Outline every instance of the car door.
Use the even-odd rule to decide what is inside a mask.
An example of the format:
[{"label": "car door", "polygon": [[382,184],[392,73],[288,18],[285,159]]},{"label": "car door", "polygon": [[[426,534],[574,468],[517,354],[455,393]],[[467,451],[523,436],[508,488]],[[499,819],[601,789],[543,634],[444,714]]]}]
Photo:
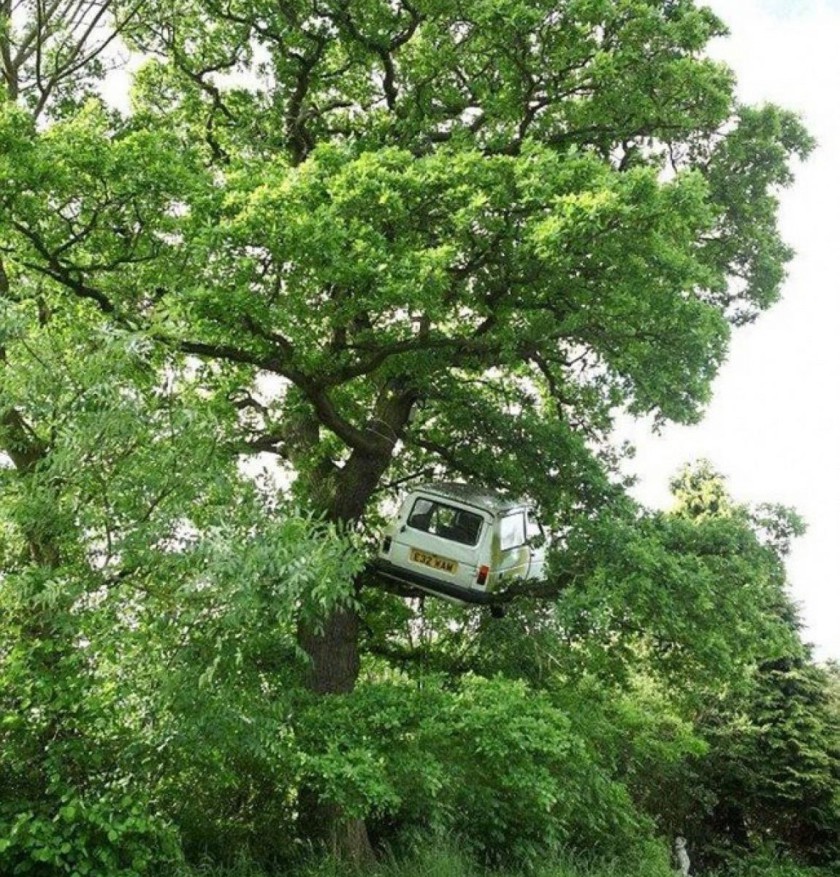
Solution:
[{"label": "car door", "polygon": [[492,568],[492,580],[498,586],[509,580],[527,577],[531,554],[527,542],[527,536],[525,510],[520,508],[502,515],[498,521],[498,553]]},{"label": "car door", "polygon": [[545,571],[547,547],[547,540],[545,532],[532,509],[527,509],[526,514],[526,533],[530,556],[529,568],[525,577],[531,579],[542,580],[545,576]]},{"label": "car door", "polygon": [[423,575],[432,577],[460,587],[471,588],[475,586],[481,549],[489,528],[489,517],[475,509],[463,507],[447,499],[419,494],[410,497],[393,538],[390,557],[392,563]]}]

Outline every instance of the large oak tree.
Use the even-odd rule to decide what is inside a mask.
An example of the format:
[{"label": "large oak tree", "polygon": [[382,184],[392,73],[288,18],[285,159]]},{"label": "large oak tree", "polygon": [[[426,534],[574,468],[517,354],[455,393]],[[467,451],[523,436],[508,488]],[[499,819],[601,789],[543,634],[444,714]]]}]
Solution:
[{"label": "large oak tree", "polygon": [[[789,255],[776,230],[776,190],[790,181],[792,157],[806,155],[812,144],[794,115],[777,108],[740,106],[729,69],[704,54],[709,41],[726,33],[721,21],[691,0],[181,0],[163,3],[6,3],[0,12],[0,257],[0,287],[7,316],[2,366],[11,377],[2,398],[2,446],[22,479],[60,446],[60,435],[35,398],[21,395],[14,356],[25,358],[27,334],[65,339],[68,325],[93,339],[112,333],[135,340],[146,369],[168,381],[199,379],[198,403],[215,413],[228,457],[263,451],[275,455],[300,503],[340,524],[356,524],[372,511],[382,485],[426,468],[533,496],[558,530],[572,535],[622,498],[609,433],[621,410],[689,423],[699,416],[726,350],[731,327],[750,321],[777,299]],[[320,693],[352,691],[359,667],[359,609],[339,588],[320,616],[303,615],[298,637],[310,660],[310,686]],[[120,52],[135,57],[130,111],[114,111],[96,95],[114,92],[106,71]],[[33,562],[57,568],[63,559],[48,525],[27,530]],[[363,849],[362,826],[332,813],[338,844]],[[569,583],[574,565],[559,563],[545,596]]]}]

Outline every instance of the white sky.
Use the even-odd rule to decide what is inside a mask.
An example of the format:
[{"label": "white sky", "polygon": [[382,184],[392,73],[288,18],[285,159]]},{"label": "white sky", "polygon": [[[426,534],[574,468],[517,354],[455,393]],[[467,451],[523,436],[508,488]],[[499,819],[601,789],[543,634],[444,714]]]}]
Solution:
[{"label": "white sky", "polygon": [[840,0],[707,0],[707,4],[729,25],[731,36],[714,44],[712,52],[736,70],[741,100],[751,103],[773,102],[799,112],[819,146],[799,172],[794,187],[782,192],[781,225],[785,239],[797,252],[784,288],[783,301],[749,327],[734,333],[729,359],[715,383],[714,398],[703,421],[695,427],[669,427],[653,438],[640,423],[630,434],[639,451],[632,467],[641,478],[635,494],[648,505],[668,507],[668,480],[685,462],[704,457],[726,476],[735,499],[747,502],[779,502],[795,507],[808,522],[808,533],[796,544],[788,566],[794,597],[801,605],[805,640],[814,644],[817,659],[840,658],[840,464],[840,308],[837,265],[840,192]]}]

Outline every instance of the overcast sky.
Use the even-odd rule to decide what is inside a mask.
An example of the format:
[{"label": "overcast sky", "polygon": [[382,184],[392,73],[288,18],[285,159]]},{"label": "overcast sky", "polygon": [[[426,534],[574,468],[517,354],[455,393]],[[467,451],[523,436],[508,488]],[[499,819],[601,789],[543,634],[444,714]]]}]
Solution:
[{"label": "overcast sky", "polygon": [[695,427],[671,427],[653,439],[641,425],[631,434],[638,451],[633,467],[640,477],[637,496],[649,505],[668,507],[668,478],[686,462],[705,456],[726,476],[735,499],[746,502],[780,502],[795,507],[807,520],[809,531],[796,545],[788,567],[795,599],[801,604],[805,639],[815,645],[815,657],[840,659],[840,464],[840,307],[838,281],[840,170],[840,0],[707,0],[707,4],[727,23],[732,35],[713,44],[712,52],[736,70],[741,100],[751,103],[775,103],[799,111],[819,147],[798,171],[795,185],[782,194],[781,225],[786,241],[797,250],[780,303],[751,326],[734,333],[729,359],[715,383],[714,398],[703,421]]}]

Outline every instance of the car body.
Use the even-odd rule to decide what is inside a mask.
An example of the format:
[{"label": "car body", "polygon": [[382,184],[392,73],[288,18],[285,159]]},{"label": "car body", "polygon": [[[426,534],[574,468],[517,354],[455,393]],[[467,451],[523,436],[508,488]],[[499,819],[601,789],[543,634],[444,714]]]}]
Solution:
[{"label": "car body", "polygon": [[395,519],[384,533],[374,567],[382,575],[460,603],[492,603],[494,594],[516,579],[543,579],[545,567],[545,536],[529,502],[470,485],[452,482],[437,482],[418,486],[407,494]]}]

